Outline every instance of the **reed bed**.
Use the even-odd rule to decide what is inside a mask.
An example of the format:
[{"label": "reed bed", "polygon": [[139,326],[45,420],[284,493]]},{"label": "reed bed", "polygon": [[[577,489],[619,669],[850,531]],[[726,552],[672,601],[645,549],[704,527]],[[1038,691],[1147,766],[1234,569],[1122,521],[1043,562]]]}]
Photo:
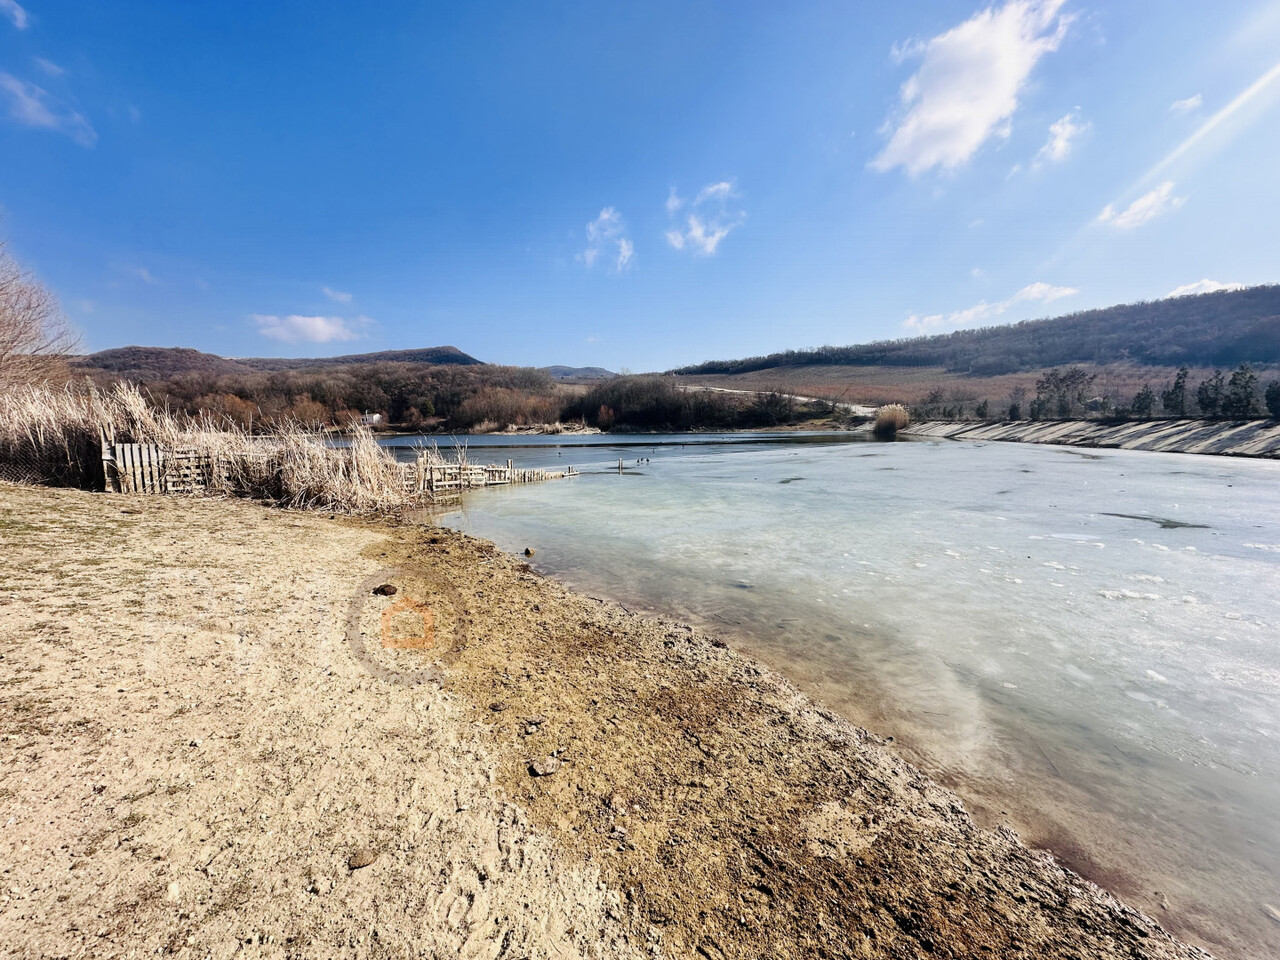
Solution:
[{"label": "reed bed", "polygon": [[[405,486],[403,468],[377,443],[368,427],[360,427],[337,443],[338,435],[294,422],[285,423],[265,435],[253,435],[229,419],[179,414],[154,407],[136,386],[120,383],[105,392],[88,385],[57,389],[45,386],[25,386],[0,393],[0,479],[102,490],[104,482],[101,443],[103,430],[117,442],[156,444],[169,451],[187,450],[211,465],[206,481],[206,494],[255,498],[288,507],[360,513],[392,510],[409,505],[414,499]],[[437,449],[427,455],[444,463]]]}]

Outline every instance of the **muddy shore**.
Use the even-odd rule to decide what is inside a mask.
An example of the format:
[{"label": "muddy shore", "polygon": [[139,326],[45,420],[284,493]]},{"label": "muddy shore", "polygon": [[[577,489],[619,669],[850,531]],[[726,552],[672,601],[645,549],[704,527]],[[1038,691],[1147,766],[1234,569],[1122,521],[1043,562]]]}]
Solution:
[{"label": "muddy shore", "polygon": [[689,957],[1207,957],[1007,832],[978,830],[957,798],[894,755],[884,742],[811,701],[785,680],[701,631],[573,593],[484,542],[439,528],[278,511],[245,502],[136,499],[0,484],[0,942],[9,956]]}]

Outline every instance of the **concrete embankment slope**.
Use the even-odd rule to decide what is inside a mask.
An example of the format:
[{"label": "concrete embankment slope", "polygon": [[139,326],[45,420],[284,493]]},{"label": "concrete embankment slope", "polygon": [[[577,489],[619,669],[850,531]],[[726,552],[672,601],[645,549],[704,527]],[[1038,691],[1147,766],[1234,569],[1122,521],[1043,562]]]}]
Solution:
[{"label": "concrete embankment slope", "polygon": [[998,423],[939,421],[914,424],[904,433],[910,436],[968,440],[1020,442],[1185,453],[1280,458],[1280,419],[1231,421],[1197,419],[1113,422],[1105,421],[1022,421]]}]

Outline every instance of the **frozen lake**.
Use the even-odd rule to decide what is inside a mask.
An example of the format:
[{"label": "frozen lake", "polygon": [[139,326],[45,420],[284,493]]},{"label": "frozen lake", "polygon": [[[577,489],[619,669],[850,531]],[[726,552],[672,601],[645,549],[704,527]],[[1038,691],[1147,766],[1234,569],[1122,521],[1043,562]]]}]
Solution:
[{"label": "frozen lake", "polygon": [[819,698],[883,736],[941,781],[956,788],[983,825],[1007,824],[1164,923],[1225,957],[1280,956],[1280,881],[1280,463],[1010,444],[829,442],[835,437],[778,437],[769,442],[684,437],[470,438],[472,460],[514,458],[521,467],[572,463],[584,473],[573,480],[472,492],[443,522],[517,551],[532,545],[537,566],[585,591],[701,624],[770,663]]}]

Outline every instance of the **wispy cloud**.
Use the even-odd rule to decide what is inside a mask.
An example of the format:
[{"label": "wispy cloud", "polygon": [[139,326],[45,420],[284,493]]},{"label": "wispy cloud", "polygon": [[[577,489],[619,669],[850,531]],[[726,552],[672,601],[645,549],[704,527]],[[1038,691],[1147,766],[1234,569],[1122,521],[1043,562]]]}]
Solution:
[{"label": "wispy cloud", "polygon": [[1195,282],[1179,286],[1165,295],[1164,299],[1208,293],[1244,289],[1246,285],[1242,283],[1230,282],[1221,282],[1207,278]]},{"label": "wispy cloud", "polygon": [[354,297],[351,293],[338,290],[325,286],[322,289],[323,294],[329,299],[334,302],[341,303],[350,303]]},{"label": "wispy cloud", "polygon": [[628,237],[624,221],[620,213],[611,206],[602,209],[597,218],[586,225],[588,246],[576,257],[589,268],[593,267],[603,251],[611,249],[612,269],[618,273],[625,272],[630,267],[634,252],[634,245]]},{"label": "wispy cloud", "polygon": [[[745,223],[746,214],[736,202],[739,198],[733,181],[719,181],[705,186],[698,191],[688,208],[683,225],[674,227],[666,232],[667,243],[676,250],[689,250],[698,256],[711,256],[716,253],[720,244],[730,232]],[[668,214],[673,216],[687,204],[673,190],[667,202]]]},{"label": "wispy cloud", "polygon": [[1092,128],[1089,122],[1081,122],[1077,111],[1072,111],[1051,125],[1049,139],[1037,154],[1036,163],[1041,164],[1047,162],[1058,163],[1064,161],[1070,153],[1077,138]]},{"label": "wispy cloud", "polygon": [[629,265],[634,253],[634,246],[631,240],[625,237],[618,240],[618,253],[615,268],[620,272],[624,271]]},{"label": "wispy cloud", "polygon": [[1169,111],[1178,114],[1187,114],[1195,111],[1201,108],[1203,102],[1201,94],[1196,94],[1191,97],[1174,101],[1169,107]]},{"label": "wispy cloud", "polygon": [[160,281],[155,277],[151,273],[145,266],[130,267],[128,272],[150,285],[158,285]]},{"label": "wispy cloud", "polygon": [[1124,210],[1118,212],[1113,204],[1108,204],[1097,217],[1098,222],[1106,223],[1123,230],[1133,229],[1164,213],[1172,211],[1182,206],[1186,198],[1172,195],[1175,185],[1172,181],[1165,181],[1153,190],[1135,200]]},{"label": "wispy cloud", "polygon": [[1069,287],[1052,285],[1042,282],[1035,282],[1023,288],[1006,300],[990,303],[983,301],[972,307],[947,314],[939,314],[924,316],[913,315],[903,322],[903,328],[921,333],[926,333],[942,329],[974,326],[997,320],[1017,305],[1025,303],[1041,303],[1046,304],[1077,294],[1079,290]]},{"label": "wispy cloud", "polygon": [[899,114],[884,125],[890,141],[870,165],[883,172],[901,165],[913,178],[935,168],[951,170],[967,162],[980,147],[992,137],[1008,137],[1022,91],[1040,57],[1058,48],[1073,18],[1058,13],[1065,0],[1011,0],[998,9],[989,7],[956,27],[929,40],[891,50],[895,60],[917,55],[923,59],[919,68],[900,88]]},{"label": "wispy cloud", "polygon": [[373,322],[370,318],[360,317],[352,323],[339,316],[313,316],[291,315],[283,316],[254,314],[250,317],[257,325],[259,334],[278,341],[290,343],[305,342],[322,343],[353,340],[362,336],[357,327],[369,325]]},{"label": "wispy cloud", "polygon": [[65,75],[66,71],[63,67],[49,60],[42,57],[34,57],[33,61],[42,72],[51,77],[59,77]]},{"label": "wispy cloud", "polygon": [[96,143],[97,136],[90,124],[81,114],[40,87],[21,80],[7,73],[0,72],[0,93],[7,95],[9,106],[9,116],[17,122],[27,126],[52,130],[66,134],[82,146],[89,147]]},{"label": "wispy cloud", "polygon": [[670,190],[669,195],[665,203],[666,210],[669,216],[672,216],[681,209],[685,202],[678,194],[673,186]]},{"label": "wispy cloud", "polygon": [[29,25],[29,18],[25,9],[14,0],[0,0],[0,14],[7,16],[18,30],[25,30]]}]

